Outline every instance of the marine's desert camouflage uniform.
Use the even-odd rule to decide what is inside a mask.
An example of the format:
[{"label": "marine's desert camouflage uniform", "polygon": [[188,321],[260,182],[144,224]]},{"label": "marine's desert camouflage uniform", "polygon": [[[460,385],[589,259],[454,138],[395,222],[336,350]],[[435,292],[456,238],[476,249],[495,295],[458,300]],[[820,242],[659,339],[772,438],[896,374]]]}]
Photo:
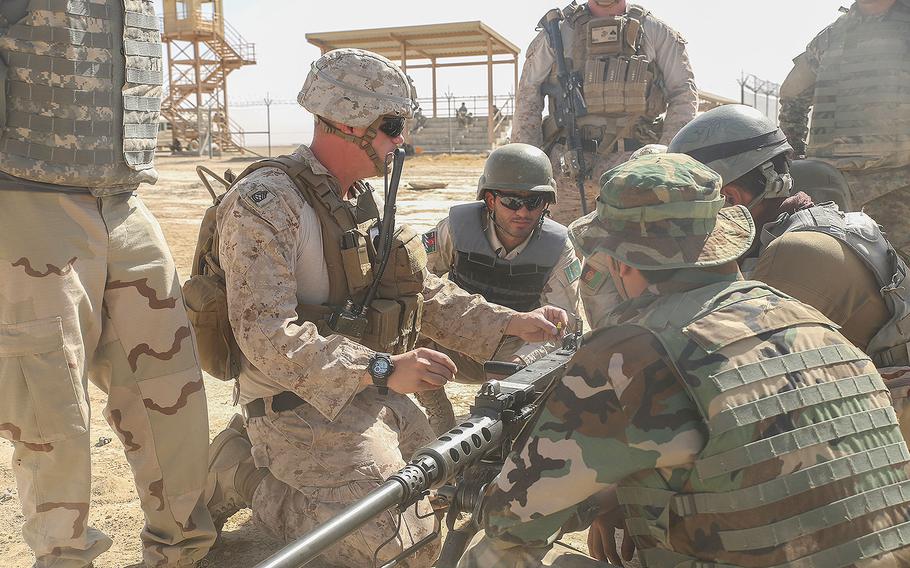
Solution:
[{"label": "marine's desert camouflage uniform", "polygon": [[0,90],[5,94],[7,129],[0,129],[0,435],[14,443],[13,466],[24,516],[23,535],[41,567],[84,568],[113,544],[110,538],[88,525],[91,494],[89,379],[109,396],[103,413],[121,441],[132,470],[146,523],[141,536],[147,566],[188,566],[203,557],[216,538],[214,527],[203,502],[208,434],[206,399],[192,331],[188,322],[174,265],[159,225],[133,191],[140,183],[158,179],[151,162],[155,139],[141,134],[156,131],[161,86],[152,84],[160,67],[160,34],[150,1],[28,2],[27,15],[11,22],[0,18],[0,67],[11,65]]},{"label": "marine's desert camouflage uniform", "polygon": [[[679,33],[651,14],[644,19],[642,49],[661,71],[668,105],[660,143],[667,144],[679,130],[696,115],[698,99],[694,76],[685,47],[686,43]],[[555,55],[547,39],[546,32],[541,31],[528,47],[516,95],[515,112],[513,120],[512,141],[543,147],[542,121],[545,101],[540,91],[555,65]],[[581,215],[581,204],[574,178],[563,176],[558,159],[566,151],[564,146],[556,144],[549,152],[559,192],[559,201],[551,207],[553,219],[567,226]],[[627,160],[632,152],[608,153],[604,151],[594,157],[589,152],[584,156],[592,173],[585,186],[589,212],[593,210],[594,203],[600,191],[599,179],[601,174],[614,166]],[[570,26],[561,25],[564,46],[573,46],[574,31]]]},{"label": "marine's desert camouflage uniform", "polygon": [[[372,351],[338,335],[321,336],[312,322],[297,322],[297,301],[320,304],[328,297],[299,287],[300,270],[317,273],[325,268],[319,222],[312,208],[303,201],[289,177],[277,169],[263,167],[244,178],[224,200],[218,211],[221,264],[225,271],[231,324],[244,356],[240,379],[241,403],[290,391],[307,401],[297,408],[276,413],[266,404],[267,416],[251,419],[248,425],[255,463],[273,473],[256,490],[252,506],[256,518],[279,536],[288,539],[300,536],[353,502],[404,465],[404,459],[433,436],[425,417],[408,397],[391,392],[383,398],[374,388],[359,389]],[[446,280],[427,274],[422,332],[440,344],[484,361],[492,356],[514,311],[486,304],[479,295],[469,295]],[[394,534],[393,518],[386,514],[369,523],[323,555],[327,562],[342,566],[369,566],[379,545]],[[412,510],[405,514],[399,537],[379,553],[385,560],[432,530],[432,519],[417,519]],[[317,175],[331,175],[305,145],[293,154]],[[422,566],[431,563],[439,544],[427,546],[409,565]],[[427,512],[425,500],[420,511]]]},{"label": "marine's desert camouflage uniform", "polygon": [[[801,525],[787,536],[776,534],[784,543],[755,550],[752,545],[725,546],[736,532],[768,540],[771,521],[821,506],[841,497],[845,500],[881,485],[906,483],[910,476],[910,457],[898,431],[887,389],[871,362],[848,343],[821,314],[756,282],[742,282],[734,261],[755,234],[744,208],[724,208],[714,228],[703,205],[710,202],[716,213],[722,204],[718,177],[713,191],[690,191],[623,192],[621,180],[611,194],[605,185],[603,218],[580,236],[579,246],[588,251],[601,250],[637,267],[682,266],[668,278],[618,308],[610,325],[588,335],[566,374],[553,389],[538,420],[488,490],[482,518],[487,534],[476,539],[458,566],[496,568],[540,565],[540,557],[562,567],[551,546],[560,534],[586,527],[597,513],[598,493],[615,485],[638,492],[620,493],[630,530],[638,547],[733,566],[784,566],[810,555],[862,537],[877,543],[864,548],[867,560],[813,565],[896,566],[910,562],[910,549],[900,537],[876,539],[875,531],[894,534],[910,521],[904,497],[871,505],[853,517],[826,516],[813,527]],[[724,417],[766,398],[834,381],[850,381],[852,376],[871,376],[873,383],[863,396],[836,396],[825,405],[801,398],[802,404],[771,418],[741,414],[744,438],[721,440]],[[852,413],[859,417],[882,415],[881,427],[847,434],[844,438],[831,434],[780,453],[769,452],[744,469],[733,464],[741,450],[781,441],[797,429]],[[852,361],[750,378],[747,369],[782,354],[801,352],[812,346],[847,344],[853,350]],[[890,453],[872,479],[844,470],[837,485],[819,477],[819,486],[787,483],[785,492],[771,492],[772,482],[784,476],[793,482],[819,464],[834,464],[857,452]],[[734,387],[706,407],[692,399],[707,366],[729,376]],[[692,512],[665,505],[664,515],[636,505],[633,496],[644,503],[667,488],[676,495],[692,494]],[[754,501],[758,484],[764,489],[759,504],[721,509],[709,498],[724,494]],[[680,214],[685,201],[700,200],[702,211]],[[567,566],[603,566],[577,557],[567,561]],[[723,304],[683,303],[711,295]],[[649,561],[646,566],[671,566],[676,562]],[[695,173],[700,166],[691,161],[685,167]],[[654,515],[645,528],[641,515]],[[729,364],[741,371],[735,381]],[[641,177],[629,186],[641,187]]]}]

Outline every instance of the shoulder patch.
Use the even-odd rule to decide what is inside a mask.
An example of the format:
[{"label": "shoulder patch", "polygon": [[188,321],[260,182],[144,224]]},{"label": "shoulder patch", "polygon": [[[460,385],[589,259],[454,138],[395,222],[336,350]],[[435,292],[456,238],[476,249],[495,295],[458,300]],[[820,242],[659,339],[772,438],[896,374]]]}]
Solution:
[{"label": "shoulder patch", "polygon": [[274,168],[263,168],[252,173],[248,177],[243,179],[235,186],[239,194],[239,201],[246,210],[259,217],[277,230],[283,230],[295,222],[295,217],[285,201],[287,195],[294,190],[293,183],[283,172]]},{"label": "shoulder patch", "polygon": [[582,273],[580,261],[576,259],[563,269],[567,280],[569,284],[570,284],[578,280]]},{"label": "shoulder patch", "polygon": [[592,266],[586,265],[580,276],[581,282],[590,293],[596,293],[602,286],[606,279],[606,274]]},{"label": "shoulder patch", "polygon": [[264,189],[260,189],[250,194],[250,200],[257,206],[263,206],[267,205],[270,201],[274,199],[274,194]]},{"label": "shoulder patch", "polygon": [[426,253],[429,254],[433,253],[437,251],[437,231],[438,230],[434,229],[427,232],[422,235],[422,240]]}]

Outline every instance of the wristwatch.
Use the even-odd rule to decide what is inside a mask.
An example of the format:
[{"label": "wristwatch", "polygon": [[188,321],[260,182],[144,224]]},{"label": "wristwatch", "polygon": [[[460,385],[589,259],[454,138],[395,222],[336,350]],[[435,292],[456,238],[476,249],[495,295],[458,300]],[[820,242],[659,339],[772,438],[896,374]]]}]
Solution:
[{"label": "wristwatch", "polygon": [[373,384],[377,387],[380,395],[387,395],[389,390],[387,385],[389,376],[394,372],[394,365],[391,360],[391,355],[387,353],[375,353],[369,361],[367,369],[371,376]]}]

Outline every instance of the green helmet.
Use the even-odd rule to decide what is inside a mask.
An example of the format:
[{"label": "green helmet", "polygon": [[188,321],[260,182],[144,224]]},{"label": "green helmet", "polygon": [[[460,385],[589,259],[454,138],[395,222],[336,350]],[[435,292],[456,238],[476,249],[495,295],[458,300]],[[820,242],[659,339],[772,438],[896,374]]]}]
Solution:
[{"label": "green helmet", "polygon": [[788,173],[777,173],[770,162],[774,157],[793,151],[785,135],[774,123],[757,110],[745,105],[734,104],[721,106],[710,110],[695,118],[680,130],[669,144],[668,151],[672,153],[683,153],[688,154],[720,174],[725,185],[736,180],[756,168],[762,168],[766,181],[765,192],[756,199],[788,197],[793,182]]},{"label": "green helmet", "polygon": [[793,190],[808,193],[816,203],[821,203],[831,201],[835,202],[842,211],[850,211],[852,207],[852,199],[849,186],[844,176],[838,169],[827,163],[817,160],[805,159],[793,161],[790,167],[790,172],[793,179]]},{"label": "green helmet", "polygon": [[491,152],[485,163],[483,175],[479,179],[476,199],[482,200],[486,191],[543,192],[549,194],[552,202],[556,203],[556,182],[553,176],[552,167],[549,157],[537,147],[521,143],[511,143],[500,147]]}]

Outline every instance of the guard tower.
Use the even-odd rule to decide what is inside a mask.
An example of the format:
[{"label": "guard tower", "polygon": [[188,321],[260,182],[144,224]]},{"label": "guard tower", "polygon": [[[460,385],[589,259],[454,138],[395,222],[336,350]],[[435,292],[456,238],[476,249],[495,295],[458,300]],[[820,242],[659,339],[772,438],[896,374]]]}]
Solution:
[{"label": "guard tower", "polygon": [[163,0],[164,21],[162,39],[167,51],[169,86],[163,104],[162,115],[172,125],[174,141],[187,150],[207,144],[210,135],[213,143],[223,151],[241,151],[243,144],[231,133],[240,130],[232,127],[227,106],[227,77],[230,72],[256,62],[254,44],[248,42],[223,18],[223,0]]}]

